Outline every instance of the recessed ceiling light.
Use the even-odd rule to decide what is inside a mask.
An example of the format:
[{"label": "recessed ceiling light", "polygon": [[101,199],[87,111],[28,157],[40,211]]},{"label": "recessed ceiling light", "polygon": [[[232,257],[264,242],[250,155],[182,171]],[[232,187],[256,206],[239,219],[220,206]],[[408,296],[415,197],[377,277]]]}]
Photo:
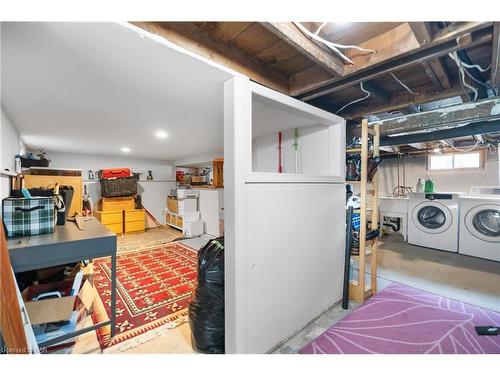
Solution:
[{"label": "recessed ceiling light", "polygon": [[155,134],[157,138],[164,139],[168,137],[168,134],[164,131],[157,131]]},{"label": "recessed ceiling light", "polygon": [[122,152],[127,153],[131,151],[131,149],[127,147],[122,147],[121,150]]}]

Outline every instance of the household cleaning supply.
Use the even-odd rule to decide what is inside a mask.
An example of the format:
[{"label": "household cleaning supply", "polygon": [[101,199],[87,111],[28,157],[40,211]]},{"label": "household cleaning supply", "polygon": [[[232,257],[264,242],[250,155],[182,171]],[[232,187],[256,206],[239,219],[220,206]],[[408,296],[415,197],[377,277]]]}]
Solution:
[{"label": "household cleaning supply", "polygon": [[424,189],[424,193],[434,193],[435,191],[435,189],[433,181],[432,182],[431,178],[427,177],[425,183]]},{"label": "household cleaning supply", "polygon": [[423,193],[424,189],[424,185],[421,178],[419,178],[416,186],[416,192],[419,193]]}]

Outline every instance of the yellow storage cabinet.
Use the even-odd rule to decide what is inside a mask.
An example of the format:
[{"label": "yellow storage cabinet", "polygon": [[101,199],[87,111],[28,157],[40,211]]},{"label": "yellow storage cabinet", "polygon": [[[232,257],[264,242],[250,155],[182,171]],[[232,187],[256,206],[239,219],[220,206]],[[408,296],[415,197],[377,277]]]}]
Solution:
[{"label": "yellow storage cabinet", "polygon": [[95,211],[94,214],[95,217],[110,230],[117,234],[123,234],[123,211]]},{"label": "yellow storage cabinet", "polygon": [[123,215],[124,213],[124,232],[127,233],[145,232],[145,209],[135,209],[133,210],[124,210]]}]

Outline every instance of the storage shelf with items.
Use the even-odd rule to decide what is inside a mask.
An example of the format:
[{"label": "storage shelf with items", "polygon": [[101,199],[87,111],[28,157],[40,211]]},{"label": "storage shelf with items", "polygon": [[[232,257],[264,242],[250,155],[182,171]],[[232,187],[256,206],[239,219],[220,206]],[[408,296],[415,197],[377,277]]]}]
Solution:
[{"label": "storage shelf with items", "polygon": [[[198,203],[199,191],[188,189],[177,189],[177,195],[171,195],[167,197],[167,207],[165,211],[165,221],[167,225],[183,231],[185,235],[188,228],[191,236],[191,230],[195,228],[196,224],[192,227],[190,223],[198,222],[198,228],[201,216],[198,207]],[[194,232],[197,235],[201,234],[203,230]]]},{"label": "storage shelf with items", "polygon": [[[360,214],[359,243],[359,255],[352,254],[351,248],[351,267],[354,271],[349,284],[349,299],[358,302],[362,302],[372,296],[377,292],[377,262],[378,236],[370,239],[366,239],[367,233],[367,229],[378,230],[379,213],[378,206],[378,167],[372,165],[369,169],[369,159],[372,159],[372,164],[379,160],[379,154],[380,136],[379,125],[374,125],[372,128],[364,118],[361,125],[361,147],[353,151],[360,152],[360,160],[359,181],[346,181],[347,184],[353,184],[358,185],[361,198],[360,207],[356,212]],[[369,261],[370,271],[370,278],[366,279],[366,273],[367,261]],[[372,137],[373,150],[369,153],[369,137]],[[368,216],[371,212],[371,223],[368,223]],[[371,207],[367,207],[370,200]]]}]

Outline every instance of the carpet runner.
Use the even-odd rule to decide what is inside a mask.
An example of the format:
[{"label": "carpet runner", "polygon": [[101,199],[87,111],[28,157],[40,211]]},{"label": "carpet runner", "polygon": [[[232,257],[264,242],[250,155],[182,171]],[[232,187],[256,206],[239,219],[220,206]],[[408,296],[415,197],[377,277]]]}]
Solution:
[{"label": "carpet runner", "polygon": [[368,300],[346,317],[342,319],[300,351],[305,354],[340,354],[344,353],[367,354],[479,354],[500,353],[500,336],[478,336],[473,326],[500,326],[500,313],[492,311],[399,284],[393,283]]},{"label": "carpet runner", "polygon": [[[145,341],[145,334],[149,333],[148,339],[154,337],[153,331],[172,328],[186,321],[188,305],[196,282],[197,262],[197,252],[190,248],[179,243],[172,243],[144,250],[132,251],[117,255],[117,293],[116,326],[115,336],[111,338],[109,325],[97,330],[98,341],[102,350],[109,348],[118,344],[126,344],[121,346],[128,348]],[[110,258],[94,259],[94,284],[98,292],[102,304],[97,304],[92,317],[95,324],[107,320],[111,312],[111,287],[111,262]],[[132,339],[136,340],[131,342],[125,342]]]}]

